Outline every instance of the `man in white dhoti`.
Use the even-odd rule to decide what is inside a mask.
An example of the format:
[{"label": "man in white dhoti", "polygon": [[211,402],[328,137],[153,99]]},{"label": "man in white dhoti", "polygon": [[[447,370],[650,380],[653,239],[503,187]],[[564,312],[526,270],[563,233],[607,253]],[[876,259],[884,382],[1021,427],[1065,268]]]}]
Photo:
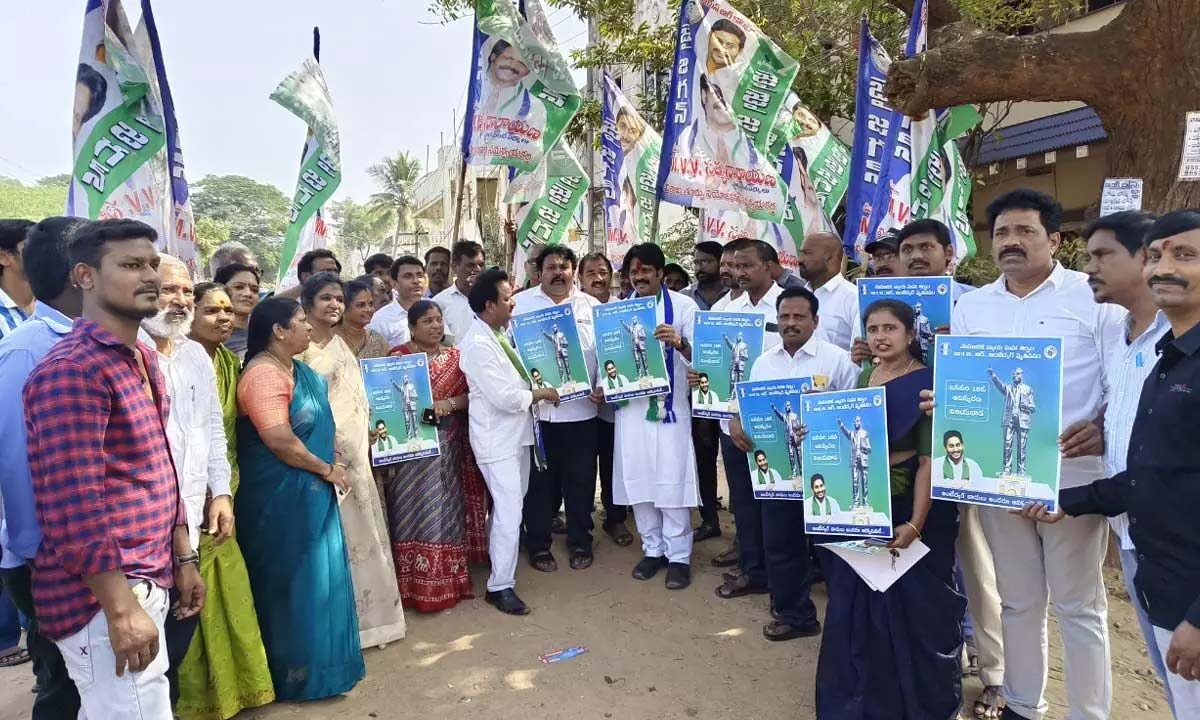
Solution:
[{"label": "man in white dhoti", "polygon": [[[679,590],[691,584],[690,562],[692,543],[690,508],[698,506],[698,489],[688,404],[687,370],[692,351],[690,336],[697,305],[686,296],[667,290],[663,284],[666,259],[658,245],[644,243],[633,246],[626,255],[630,280],[638,296],[657,296],[657,323],[652,340],[664,344],[671,391],[668,395],[634,399],[620,405],[616,413],[613,501],[619,505],[632,505],[645,556],[631,573],[636,579],[648,580],[666,566],[666,587]],[[592,395],[597,403],[603,399],[599,388]]]}]

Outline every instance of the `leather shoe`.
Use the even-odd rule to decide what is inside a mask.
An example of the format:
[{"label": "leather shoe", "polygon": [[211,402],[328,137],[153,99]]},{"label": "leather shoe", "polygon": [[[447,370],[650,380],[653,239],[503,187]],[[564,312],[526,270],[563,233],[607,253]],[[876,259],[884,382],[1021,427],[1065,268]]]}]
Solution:
[{"label": "leather shoe", "polygon": [[485,595],[485,601],[492,605],[505,614],[522,616],[529,614],[530,610],[511,588],[498,591],[488,591]]},{"label": "leather shoe", "polygon": [[778,642],[801,638],[815,637],[821,635],[822,629],[820,621],[814,620],[810,623],[800,626],[794,626],[784,622],[776,621],[769,623],[763,627],[764,637],[768,640]]},{"label": "leather shoe", "polygon": [[689,586],[691,582],[691,578],[690,565],[683,563],[670,562],[667,567],[665,586],[670,590],[676,590],[683,589]]},{"label": "leather shoe", "polygon": [[648,580],[655,576],[660,570],[668,565],[668,560],[664,557],[652,557],[646,556],[636,565],[632,572],[632,576],[636,579],[641,580]]},{"label": "leather shoe", "polygon": [[693,542],[699,542],[710,539],[721,537],[722,533],[721,529],[717,526],[707,523],[703,523],[693,530]]}]

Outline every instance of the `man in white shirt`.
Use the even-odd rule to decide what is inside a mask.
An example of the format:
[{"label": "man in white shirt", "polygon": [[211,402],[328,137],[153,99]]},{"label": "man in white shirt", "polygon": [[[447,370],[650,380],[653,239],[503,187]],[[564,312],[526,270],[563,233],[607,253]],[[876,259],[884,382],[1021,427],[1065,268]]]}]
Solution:
[{"label": "man in white shirt", "polygon": [[[544,572],[557,570],[557,563],[551,552],[553,519],[557,514],[560,503],[565,506],[567,543],[571,569],[583,569],[592,565],[592,513],[595,495],[597,451],[597,405],[585,398],[557,406],[544,402],[537,407],[537,418],[547,462],[546,469],[533,469],[525,499],[524,523],[526,527],[525,548],[532,566]],[[577,328],[590,386],[594,387],[596,379],[596,356],[592,309],[600,302],[575,288],[576,255],[566,244],[547,245],[538,256],[539,285],[515,295],[516,313],[522,314],[562,305],[569,306]]]},{"label": "man in white shirt", "polygon": [[0,337],[6,335],[28,319],[35,309],[36,301],[28,279],[23,270],[21,251],[24,244],[26,235],[34,223],[28,220],[7,220],[0,220]]},{"label": "man in white shirt", "polygon": [[[1114,303],[1128,310],[1123,341],[1109,345],[1108,378],[1109,390],[1104,417],[1105,448],[1104,453],[1106,477],[1114,477],[1125,470],[1130,439],[1143,387],[1157,360],[1156,345],[1171,326],[1155,304],[1142,272],[1147,259],[1143,241],[1156,217],[1149,213],[1127,211],[1106,216],[1092,222],[1083,233],[1087,240],[1088,262],[1084,269],[1097,303]],[[1119,553],[1125,584],[1138,618],[1151,663],[1162,680],[1169,704],[1172,700],[1164,659],[1155,639],[1154,630],[1133,583],[1138,567],[1137,552],[1129,534],[1129,519],[1123,514],[1108,520],[1119,541]]]},{"label": "man in white shirt", "polygon": [[442,309],[448,334],[452,336],[455,344],[467,332],[475,317],[468,300],[468,295],[477,277],[483,270],[485,259],[482,246],[472,241],[460,240],[452,248],[452,265],[455,275],[454,283],[433,298]]},{"label": "man in white shirt", "polygon": [[[763,635],[772,642],[820,635],[821,627],[811,597],[810,547],[804,528],[804,503],[800,501],[766,500],[756,502],[760,507],[763,556],[769,583],[774,620],[763,627]],[[811,377],[816,391],[835,391],[855,388],[859,370],[842,349],[818,338],[820,304],[813,293],[800,287],[781,291],[778,296],[775,316],[769,323],[778,327],[778,335],[753,365],[750,375],[750,381]],[[731,421],[730,451],[726,457],[734,457],[746,466],[744,453],[753,451],[753,443],[743,430],[739,417]],[[742,500],[734,499],[736,512]]]},{"label": "man in white shirt", "polygon": [[[142,321],[142,328],[154,340],[170,403],[167,425],[167,437],[185,510],[192,553],[198,552],[201,527],[220,543],[231,537],[234,523],[228,446],[224,428],[223,410],[217,394],[217,382],[212,360],[201,345],[188,338],[194,313],[193,284],[187,266],[173,256],[161,255],[159,270],[161,284],[158,315]],[[180,621],[169,613],[165,623],[166,645],[169,663],[167,674],[173,704],[179,698],[178,669],[186,654],[199,621],[199,614]],[[206,496],[212,496],[205,514]],[[171,589],[173,605],[178,591]]]},{"label": "man in white shirt", "polygon": [[[1002,274],[995,282],[962,296],[954,309],[951,323],[957,335],[1060,337],[1063,341],[1063,418],[1061,487],[1077,487],[1103,476],[1103,441],[1096,423],[1104,401],[1109,343],[1120,342],[1125,312],[1116,306],[1094,303],[1086,275],[1066,269],[1052,257],[1061,240],[1058,230],[1062,209],[1051,197],[1029,190],[1017,190],[996,198],[988,209],[995,258]],[[1069,715],[1073,720],[1102,720],[1108,717],[1111,700],[1111,672],[1106,620],[1107,606],[1101,575],[1107,528],[1102,517],[1091,516],[1068,518],[1050,527],[1000,509],[983,507],[978,515],[994,557],[997,586],[1001,598],[1005,664],[1003,693],[1008,716],[1030,720],[1042,717],[1047,709],[1044,693],[1047,663],[1046,618],[1049,591],[1062,630]]]},{"label": "man in white shirt", "polygon": [[553,389],[531,390],[528,374],[504,333],[510,321],[514,304],[512,290],[506,272],[490,269],[474,278],[469,300],[475,315],[458,344],[461,354],[460,364],[469,384],[469,439],[492,500],[492,513],[489,530],[489,552],[491,567],[485,600],[506,614],[525,615],[530,610],[514,591],[523,499],[528,488],[530,448],[534,443],[532,405],[542,400],[557,404],[559,394]]},{"label": "man in white shirt", "polygon": [[416,302],[425,296],[427,287],[425,269],[420,259],[413,255],[404,255],[394,261],[388,271],[396,298],[376,312],[367,328],[380,334],[388,341],[390,348],[405,344],[410,338],[408,323],[408,309]]},{"label": "man in white shirt", "polygon": [[[690,339],[697,305],[689,297],[669,290],[663,284],[666,260],[660,247],[651,243],[634,244],[625,257],[630,280],[638,297],[656,297],[656,326],[649,341],[663,343],[671,390],[668,395],[631,399],[616,410],[614,465],[614,503],[633,506],[636,525],[642,539],[644,556],[631,573],[638,580],[648,580],[665,567],[667,589],[683,589],[691,582],[690,562],[693,539],[689,510],[698,505],[697,479],[691,433],[687,370],[692,350]],[[592,394],[598,400],[603,397],[599,387]]]},{"label": "man in white shirt", "polygon": [[842,277],[843,253],[841,240],[837,235],[827,232],[816,232],[806,236],[798,256],[799,273],[808,283],[822,309],[819,337],[845,350],[850,350],[854,326],[857,321],[858,307],[857,293],[854,285]]}]

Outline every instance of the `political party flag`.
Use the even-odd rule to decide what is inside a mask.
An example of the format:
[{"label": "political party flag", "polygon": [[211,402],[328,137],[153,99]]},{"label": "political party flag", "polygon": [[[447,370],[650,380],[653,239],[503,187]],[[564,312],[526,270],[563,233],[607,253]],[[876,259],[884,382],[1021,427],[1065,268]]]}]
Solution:
[{"label": "political party flag", "polygon": [[143,221],[159,232],[159,249],[166,249],[169,235],[164,219],[170,216],[163,190],[165,186],[167,128],[146,67],[136,54],[134,36],[120,0],[87,0],[79,61],[76,74],[73,126],[73,167],[65,214],[93,219],[128,218]]},{"label": "political party flag", "polygon": [[929,366],[933,364],[933,342],[936,334],[947,334],[951,331],[952,289],[952,279],[947,276],[937,277],[893,277],[857,278],[858,304],[858,321],[855,328],[855,337],[867,337],[865,327],[866,311],[873,303],[883,300],[899,300],[913,309],[916,340]]},{"label": "political party flag", "polygon": [[308,129],[296,190],[292,202],[279,265],[279,289],[285,289],[298,284],[297,263],[306,252],[326,246],[327,228],[320,209],[333,195],[341,181],[340,154],[340,140],[329,89],[317,59],[309,56],[300,69],[286,77],[280,84],[270,98],[306,122]]},{"label": "political party flag", "polygon": [[361,360],[360,365],[367,394],[370,413],[369,430],[371,458],[373,467],[440,455],[437,426],[425,421],[434,408],[427,355],[422,352],[408,355]]},{"label": "political party flag", "polygon": [[670,382],[662,344],[653,335],[656,324],[656,297],[636,297],[595,306],[593,315],[599,376],[597,381],[607,402],[614,403],[625,400],[656,395],[667,395],[670,391]]},{"label": "political party flag", "polygon": [[934,499],[1012,509],[1034,502],[1044,503],[1052,512],[1057,506],[1060,477],[1060,454],[1058,439],[1062,430],[1062,342],[1061,338],[1003,337],[938,335],[935,339],[934,388],[936,403],[933,420],[934,447],[931,476],[931,494]]},{"label": "political party flag", "polygon": [[725,0],[687,0],[681,3],[661,159],[657,183],[658,197],[671,203],[713,210],[742,210],[754,219],[779,221],[784,215],[787,197],[784,184],[774,169],[774,156],[769,150],[769,138],[789,87],[798,70],[798,64]]},{"label": "political party flag", "polygon": [[141,0],[142,18],[135,36],[136,42],[147,48],[153,72],[150,78],[163,112],[166,135],[166,155],[168,174],[166,181],[166,196],[170,201],[164,221],[166,229],[165,245],[167,253],[183,261],[194,273],[196,262],[196,243],[194,219],[181,146],[172,93],[167,77],[163,53],[150,0]]},{"label": "political party flag", "polygon": [[770,150],[777,156],[785,146],[792,146],[798,164],[806,171],[814,192],[827,216],[832,217],[845,196],[849,180],[851,153],[794,93],[789,93],[782,107],[771,137]]},{"label": "political party flag", "polygon": [[765,319],[761,314],[749,313],[698,311],[694,318],[692,366],[700,378],[699,385],[691,390],[692,412],[693,417],[728,419],[735,415],[734,385],[748,380],[754,363],[762,352],[765,332]]},{"label": "political party flag", "polygon": [[[802,459],[807,483],[804,508],[806,533],[892,538],[892,515],[885,389],[876,387],[805,395],[802,400],[801,417],[809,432],[803,440]],[[819,492],[818,479],[825,492]]]},{"label": "political party flag", "polygon": [[528,372],[533,389],[552,388],[557,390],[561,403],[591,396],[591,387],[575,317],[571,305],[568,303],[512,316],[512,330],[515,347]]},{"label": "political party flag", "polygon": [[462,143],[462,153],[470,165],[505,165],[532,172],[559,139],[581,104],[580,94],[571,75],[570,66],[555,42],[539,0],[523,0],[524,16],[513,0],[476,0],[475,26],[467,108]]},{"label": "political party flag", "polygon": [[620,267],[629,248],[636,244],[655,241],[652,231],[656,181],[661,153],[661,139],[658,133],[646,122],[606,71],[603,75],[601,154],[604,167],[604,213],[607,255],[614,267]]},{"label": "political party flag", "polygon": [[804,476],[801,454],[801,419],[800,412],[802,396],[813,391],[812,377],[798,377],[789,379],[741,382],[736,387],[738,412],[743,431],[750,439],[754,447],[752,451],[746,454],[754,497],[758,500],[789,500],[802,501],[804,497]]},{"label": "political party flag", "polygon": [[518,205],[514,218],[517,227],[513,266],[514,282],[518,287],[525,283],[525,260],[532,245],[550,245],[562,242],[589,187],[590,182],[578,159],[565,141],[561,141],[546,154],[537,168],[529,173],[515,171],[505,196],[505,202]]}]

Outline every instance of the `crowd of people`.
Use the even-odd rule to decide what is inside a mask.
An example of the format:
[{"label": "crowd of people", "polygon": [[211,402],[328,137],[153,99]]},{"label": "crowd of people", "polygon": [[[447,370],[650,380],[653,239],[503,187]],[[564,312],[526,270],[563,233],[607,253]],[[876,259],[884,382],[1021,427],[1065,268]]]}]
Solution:
[{"label": "crowd of people", "polygon": [[[344,281],[341,260],[323,248],[299,260],[299,287],[267,295],[256,256],[232,242],[214,252],[204,283],[182,262],[157,251],[155,230],[133,220],[0,220],[0,442],[4,454],[0,618],[0,664],[35,663],[35,718],[224,718],[275,701],[303,701],[346,693],[365,676],[364,651],[405,637],[405,610],[436,613],[474,595],[470,566],[491,564],[483,598],[506,615],[532,611],[515,590],[521,553],[536,572],[557,572],[552,536],[565,534],[569,569],[582,572],[594,563],[597,478],[602,532],[618,547],[642,543],[632,577],[681,591],[692,583],[692,545],[722,537],[717,462],[723,463],[736,537],[712,562],[727,569],[714,591],[721,600],[768,596],[767,642],[821,637],[815,700],[819,719],[957,718],[964,671],[977,672],[985,689],[966,709],[976,717],[1036,720],[1047,713],[1047,614],[1052,606],[1062,632],[1069,718],[1107,719],[1113,699],[1103,563],[1111,525],[1150,656],[1176,718],[1200,718],[1200,548],[1194,511],[1200,501],[1190,422],[1200,346],[1200,212],[1118,213],[1091,222],[1083,273],[1057,262],[1061,209],[1051,197],[1021,189],[997,198],[986,212],[1000,278],[981,288],[954,284],[953,334],[1063,338],[1062,510],[1031,504],[1017,513],[931,499],[932,456],[947,455],[946,472],[962,472],[961,436],[932,437],[933,373],[919,350],[917,317],[903,301],[878,301],[860,315],[838,236],[819,232],[805,238],[794,270],[781,267],[775,247],[754,238],[695,245],[690,276],[652,243],[633,246],[616,272],[603,253],[579,257],[564,244],[533,248],[521,288],[470,240],[403,257],[370,256],[361,277]],[[877,592],[804,530],[804,502],[756,499],[746,455],[756,449],[741,422],[691,418],[690,389],[705,381],[691,369],[693,318],[701,309],[761,314],[768,332],[750,381],[810,377],[817,392],[881,386],[886,398],[894,550],[921,540],[930,550],[886,592]],[[371,453],[396,444],[383,420],[374,422],[358,360],[418,353],[427,356],[440,455],[372,468]],[[606,404],[596,358],[595,307],[626,297],[656,297],[656,325],[649,334],[664,347],[669,393]],[[590,398],[562,403],[555,389],[533,382],[507,334],[513,315],[563,305],[572,310],[593,390]],[[953,269],[954,252],[946,226],[921,219],[868,245],[867,273],[879,276],[940,277]],[[828,599],[823,617],[812,599],[813,584],[824,582]],[[813,508],[829,507],[814,480]]]}]

